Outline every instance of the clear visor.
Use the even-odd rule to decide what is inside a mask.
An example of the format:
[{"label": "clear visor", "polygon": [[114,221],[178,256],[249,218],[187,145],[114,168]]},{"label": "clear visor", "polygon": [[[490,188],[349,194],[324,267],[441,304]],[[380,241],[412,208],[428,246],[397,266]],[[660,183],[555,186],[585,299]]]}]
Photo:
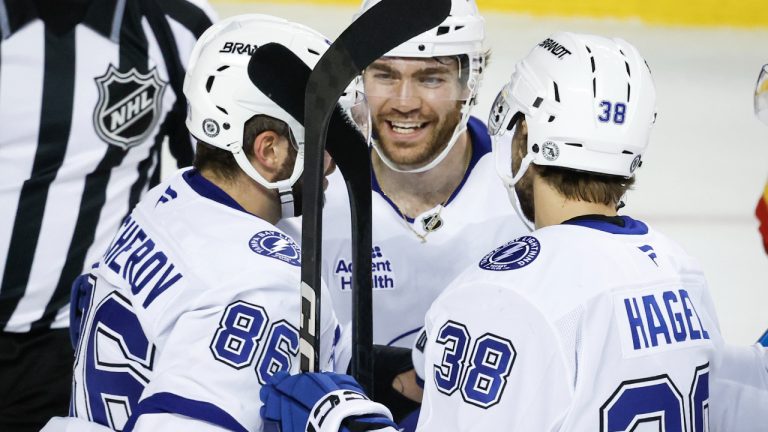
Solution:
[{"label": "clear visor", "polygon": [[[492,148],[496,171],[498,175],[507,186],[509,188],[513,187],[525,173],[535,158],[535,153],[529,151],[522,160],[516,161],[517,155],[515,151],[516,148],[528,146],[523,135],[516,137],[515,134],[521,122],[514,122],[510,131],[503,127],[498,134],[492,136]],[[516,143],[515,140],[521,141]]]},{"label": "clear visor", "polygon": [[756,86],[754,98],[754,108],[756,116],[764,123],[768,125],[768,63],[762,67]]},{"label": "clear visor", "polygon": [[506,118],[510,115],[510,105],[508,101],[509,87],[505,85],[496,98],[489,113],[488,126],[489,135],[494,136],[502,132],[502,129],[506,129],[508,127],[508,123],[511,119]]},{"label": "clear visor", "polygon": [[362,83],[359,79],[352,82],[340,98],[339,103],[344,112],[351,121],[353,126],[365,137],[366,143],[371,144],[371,118],[370,109],[365,95],[362,91]]},{"label": "clear visor", "polygon": [[512,139],[514,135],[514,129],[507,132],[492,136],[493,155],[495,162],[495,168],[498,175],[507,182],[511,182],[514,177],[514,174],[512,170]]},{"label": "clear visor", "polygon": [[460,101],[466,101],[471,97],[473,88],[476,84],[476,68],[471,65],[472,61],[469,56],[448,56],[444,57],[420,58],[386,57],[381,58],[365,69],[362,76],[364,93],[369,100],[374,98],[393,99],[415,99],[439,101],[445,100]]},{"label": "clear visor", "polygon": [[[516,130],[521,124],[522,116],[517,116],[518,112],[512,112],[512,107],[509,101],[509,86],[505,86],[499,93],[496,98],[489,114],[488,125],[488,130],[492,140],[492,147],[496,172],[506,185],[511,188],[522,176],[534,158],[535,154],[529,152],[522,161],[518,161],[518,169],[513,169],[513,157],[517,156],[513,154],[515,146],[522,148],[527,146],[527,142],[523,141],[524,136],[515,137]],[[515,144],[515,138],[521,141]]]},{"label": "clear visor", "polygon": [[514,136],[516,125],[512,123],[511,107],[508,99],[509,89],[508,85],[505,85],[497,96],[492,106],[487,123],[489,134],[492,138],[494,158],[496,166],[496,170],[500,177],[507,182],[511,182],[514,177],[512,170],[512,140]]}]

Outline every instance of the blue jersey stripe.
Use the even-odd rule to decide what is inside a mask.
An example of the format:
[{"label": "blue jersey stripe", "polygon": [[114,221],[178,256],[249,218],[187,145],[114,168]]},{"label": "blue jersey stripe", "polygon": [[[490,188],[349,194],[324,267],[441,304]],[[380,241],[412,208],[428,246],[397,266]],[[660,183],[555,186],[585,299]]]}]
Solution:
[{"label": "blue jersey stripe", "polygon": [[137,419],[144,414],[156,414],[161,413],[178,414],[195,419],[215,424],[229,430],[240,432],[247,432],[247,429],[223,409],[211,403],[188,399],[171,393],[157,393],[141,401],[125,426],[124,432],[131,432],[135,426]]}]

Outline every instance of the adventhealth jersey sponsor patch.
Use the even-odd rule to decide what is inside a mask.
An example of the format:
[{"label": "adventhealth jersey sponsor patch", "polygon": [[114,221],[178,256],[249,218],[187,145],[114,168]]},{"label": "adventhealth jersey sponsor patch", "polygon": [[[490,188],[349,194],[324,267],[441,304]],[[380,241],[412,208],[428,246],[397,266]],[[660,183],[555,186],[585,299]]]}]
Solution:
[{"label": "adventhealth jersey sponsor patch", "polygon": [[250,248],[256,253],[265,256],[277,259],[298,267],[301,265],[301,257],[300,250],[291,238],[282,233],[268,230],[269,231],[262,231],[256,234],[250,239],[249,244]]},{"label": "adventhealth jersey sponsor patch", "polygon": [[523,236],[509,242],[497,248],[482,258],[479,263],[479,267],[486,270],[497,271],[504,271],[518,269],[526,266],[533,262],[539,254],[541,249],[539,242],[535,237],[529,236]]},{"label": "adventhealth jersey sponsor patch", "polygon": [[614,295],[614,311],[619,330],[623,355],[627,358],[647,355],[665,351],[709,343],[710,334],[690,296],[686,289],[670,287],[650,290],[623,292]]},{"label": "adventhealth jersey sponsor patch", "polygon": [[[372,251],[372,288],[379,290],[392,290],[396,288],[396,280],[391,261],[385,256],[383,250],[380,246],[374,245]],[[351,259],[346,259],[342,257],[336,263],[334,270],[334,275],[338,283],[337,286],[341,291],[350,291],[352,288],[352,274],[353,264]]]}]

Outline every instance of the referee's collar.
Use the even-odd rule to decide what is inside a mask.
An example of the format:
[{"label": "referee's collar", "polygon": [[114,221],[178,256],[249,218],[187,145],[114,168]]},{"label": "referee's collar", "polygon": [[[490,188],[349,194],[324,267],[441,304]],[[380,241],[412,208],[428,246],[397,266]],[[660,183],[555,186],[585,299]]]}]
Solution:
[{"label": "referee's collar", "polygon": [[[108,39],[113,39],[118,32],[113,27],[120,26],[125,7],[126,0],[93,0],[88,6],[83,18],[79,23],[87,26]],[[40,17],[36,2],[29,0],[0,0],[0,29],[3,41],[27,25]]]}]

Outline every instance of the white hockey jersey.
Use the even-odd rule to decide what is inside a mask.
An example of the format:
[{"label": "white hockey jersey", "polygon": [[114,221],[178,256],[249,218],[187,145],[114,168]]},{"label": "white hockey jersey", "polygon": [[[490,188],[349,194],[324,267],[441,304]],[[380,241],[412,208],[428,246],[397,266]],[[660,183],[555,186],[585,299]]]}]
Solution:
[{"label": "white hockey jersey", "polygon": [[[131,429],[145,414],[170,413],[169,422],[178,414],[229,430],[261,431],[259,389],[278,370],[298,371],[300,299],[300,251],[292,239],[270,224],[244,211],[234,200],[194,170],[184,171],[150,191],[128,218],[91,275],[92,293],[83,321],[74,372],[72,416],[99,423],[116,430]],[[332,366],[337,324],[324,288],[321,360],[328,370]],[[153,430],[179,430],[172,425],[152,420]]]},{"label": "white hockey jersey", "polygon": [[[427,314],[424,357],[425,395],[417,430],[424,432],[451,431],[631,431],[708,432],[710,418],[724,411],[710,402],[710,384],[721,366],[723,341],[704,275],[696,262],[671,241],[640,222],[625,216],[618,218],[578,218],[507,242],[488,253],[457,279],[434,303]],[[742,366],[767,374],[758,360]],[[729,431],[761,430],[754,421],[755,429],[725,428]],[[768,379],[763,378],[763,391],[768,387]]]},{"label": "white hockey jersey", "polygon": [[[468,126],[473,154],[463,181],[444,206],[438,206],[425,212],[414,219],[405,219],[399,210],[382,192],[375,178],[373,184],[372,268],[373,274],[374,343],[411,348],[417,332],[423,327],[425,313],[438,294],[464,269],[501,240],[518,236],[528,231],[518,217],[509,202],[506,190],[496,175],[489,136],[483,122],[471,117]],[[339,172],[330,175],[324,214],[323,237],[323,277],[330,290],[338,319],[342,324],[351,321],[351,305],[352,255],[350,239],[350,213],[346,188]],[[422,235],[427,234],[426,242],[422,242],[412,230]],[[427,226],[431,226],[431,232],[427,233]]]}]

